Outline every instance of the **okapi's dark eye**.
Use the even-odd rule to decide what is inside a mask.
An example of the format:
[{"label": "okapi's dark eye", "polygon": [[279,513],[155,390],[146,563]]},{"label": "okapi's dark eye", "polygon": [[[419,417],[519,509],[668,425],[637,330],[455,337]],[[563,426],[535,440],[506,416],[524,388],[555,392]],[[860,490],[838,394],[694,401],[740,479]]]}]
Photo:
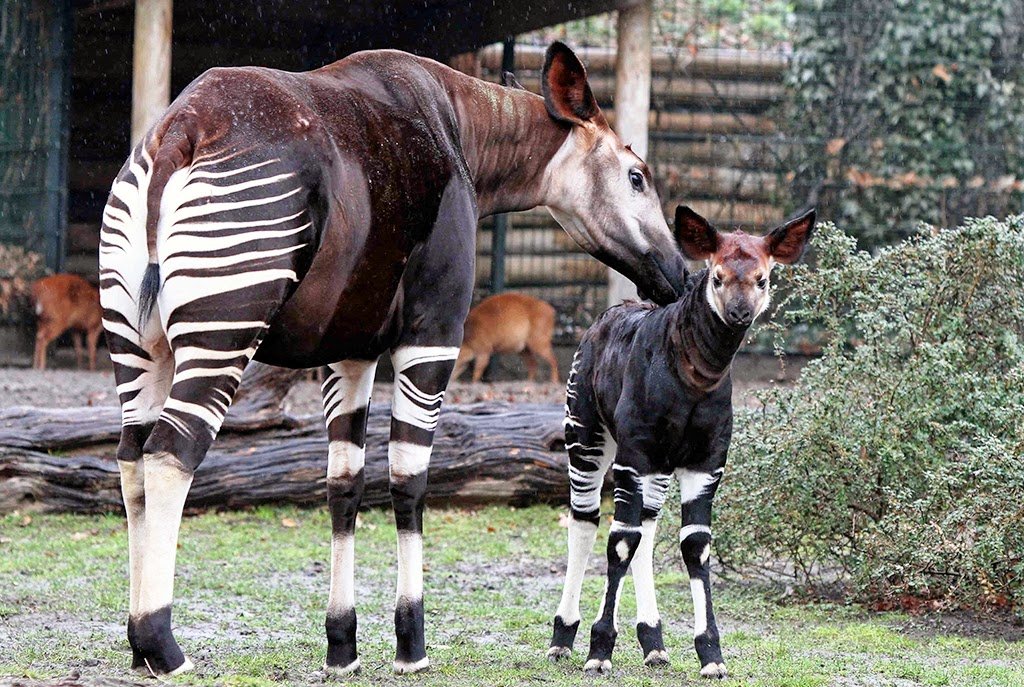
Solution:
[{"label": "okapi's dark eye", "polygon": [[721,288],[723,283],[721,278],[717,276],[713,276],[712,279],[713,284],[715,288]]},{"label": "okapi's dark eye", "polygon": [[767,278],[761,277],[757,282],[757,284],[758,288],[764,290],[767,286],[768,282]]},{"label": "okapi's dark eye", "polygon": [[644,178],[642,173],[636,169],[630,169],[628,175],[629,180],[634,190],[641,193],[644,189]]}]

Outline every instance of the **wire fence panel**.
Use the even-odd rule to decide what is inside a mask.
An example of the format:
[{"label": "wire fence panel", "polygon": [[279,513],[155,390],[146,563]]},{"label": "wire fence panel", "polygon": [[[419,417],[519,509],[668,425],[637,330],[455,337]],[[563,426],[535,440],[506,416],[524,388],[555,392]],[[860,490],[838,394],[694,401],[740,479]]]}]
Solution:
[{"label": "wire fence panel", "polygon": [[[936,0],[905,3],[871,0],[653,0],[652,85],[648,158],[669,220],[677,204],[687,204],[721,228],[762,232],[800,209],[815,204],[820,218],[833,220],[870,250],[913,234],[919,222],[951,227],[967,216],[1008,215],[1024,208],[1024,0],[993,0],[989,3],[948,3]],[[606,271],[574,245],[545,214],[533,212],[511,215],[506,242],[506,288],[520,290],[551,300],[562,316],[561,339],[570,343],[606,305]],[[615,12],[517,37],[514,72],[525,87],[538,93],[545,48],[555,38],[572,44],[587,66],[592,88],[609,120],[614,122]],[[493,45],[479,53],[484,78],[498,81],[503,50]],[[478,295],[493,292],[488,264],[478,271]],[[490,223],[481,225],[479,252],[490,260]]]},{"label": "wire fence panel", "polygon": [[[780,201],[778,138],[770,110],[784,97],[783,77],[788,59],[783,49],[754,50],[712,46],[695,51],[661,44],[653,48],[649,162],[654,173],[667,218],[671,221],[676,204],[685,203],[721,226],[760,230],[784,216],[784,203]],[[500,288],[524,292],[549,301],[559,314],[558,342],[572,345],[607,304],[608,269],[580,249],[543,209],[510,214],[504,241],[504,278]],[[593,17],[563,31],[574,35],[552,35],[544,31],[520,37],[515,46],[515,75],[525,88],[538,93],[545,51],[552,38],[568,39],[587,66],[591,88],[610,122],[614,125],[615,14]],[[495,292],[491,271],[495,246],[494,219],[482,221],[478,235],[477,300]],[[500,81],[504,46],[492,45],[480,52],[481,73],[484,79]]]},{"label": "wire fence panel", "polygon": [[42,254],[50,268],[59,269],[62,258],[62,244],[66,210],[66,170],[68,67],[71,14],[70,2],[35,2],[31,0],[5,0],[0,6],[0,156],[0,243],[13,244]]}]

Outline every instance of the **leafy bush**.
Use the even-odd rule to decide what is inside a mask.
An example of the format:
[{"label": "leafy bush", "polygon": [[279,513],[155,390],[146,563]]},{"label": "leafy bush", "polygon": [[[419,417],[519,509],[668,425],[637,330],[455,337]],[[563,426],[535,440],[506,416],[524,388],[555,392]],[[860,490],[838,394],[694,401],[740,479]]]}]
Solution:
[{"label": "leafy bush", "polygon": [[991,218],[970,220],[958,229],[923,229],[915,236],[874,256],[855,249],[855,241],[829,225],[821,226],[814,240],[818,265],[796,267],[791,273],[795,293],[779,306],[785,320],[816,324],[831,333],[822,357],[806,366],[797,385],[763,393],[764,410],[739,413],[715,521],[716,553],[727,566],[771,565],[783,560],[800,584],[845,579],[862,597],[883,598],[899,595],[1005,605],[1024,602],[1024,216],[1001,222]]},{"label": "leafy bush", "polygon": [[943,226],[954,226],[966,215],[1019,213],[1024,175],[1024,58],[1024,0],[797,0],[794,4],[794,56],[787,77],[788,94],[781,129],[792,144],[785,169],[792,175],[795,204],[814,203],[865,246],[889,243],[909,235],[919,219]]}]

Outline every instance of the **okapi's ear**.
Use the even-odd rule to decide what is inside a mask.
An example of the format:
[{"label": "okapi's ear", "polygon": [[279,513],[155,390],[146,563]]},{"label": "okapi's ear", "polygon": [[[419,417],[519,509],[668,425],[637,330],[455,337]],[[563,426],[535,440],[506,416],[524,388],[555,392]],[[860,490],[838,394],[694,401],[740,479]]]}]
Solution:
[{"label": "okapi's ear", "polygon": [[684,255],[693,260],[705,260],[718,250],[718,232],[701,216],[687,206],[680,205],[676,207],[675,222],[675,238]]},{"label": "okapi's ear", "polygon": [[517,80],[512,72],[508,71],[504,71],[502,74],[502,78],[501,82],[503,86],[510,88],[521,90],[526,90]]},{"label": "okapi's ear", "polygon": [[542,75],[542,90],[547,110],[552,118],[569,124],[578,125],[600,116],[600,110],[587,81],[586,71],[582,63],[571,49],[562,42],[554,42],[547,50]]},{"label": "okapi's ear", "polygon": [[775,261],[782,264],[792,264],[798,261],[802,256],[815,225],[816,210],[812,208],[803,215],[776,228],[763,238],[768,252]]}]

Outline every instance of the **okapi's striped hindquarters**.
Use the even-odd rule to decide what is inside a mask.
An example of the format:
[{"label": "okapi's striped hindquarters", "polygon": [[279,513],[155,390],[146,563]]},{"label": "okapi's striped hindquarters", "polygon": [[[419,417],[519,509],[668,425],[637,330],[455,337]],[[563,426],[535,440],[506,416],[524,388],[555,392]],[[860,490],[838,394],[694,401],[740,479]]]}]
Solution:
[{"label": "okapi's striped hindquarters", "polygon": [[548,205],[582,246],[636,279],[646,293],[665,303],[681,290],[676,268],[683,263],[669,232],[647,168],[610,130],[590,91],[583,66],[567,46],[554,44],[543,69],[544,96],[474,80],[436,62],[395,51],[361,52],[310,73],[289,73],[252,67],[210,70],[186,88],[137,147],[115,181],[104,215],[100,245],[101,299],[124,421],[118,456],[129,526],[130,600],[128,631],[135,667],[157,674],[178,673],[191,667],[171,633],[171,610],[176,544],[183,506],[194,473],[217,434],[250,359],[293,368],[327,366],[323,405],[329,440],[327,487],[333,530],[330,592],[326,623],[328,672],[342,675],[358,670],[354,577],[354,525],[363,492],[366,420],[378,356],[390,353],[396,374],[389,453],[390,485],[398,532],[395,671],[417,672],[428,667],[424,629],[422,550],[423,505],[432,443],[444,393],[459,349],[473,291],[476,225],[482,215]]},{"label": "okapi's striped hindquarters", "polygon": [[129,524],[131,585],[129,635],[134,654],[133,667],[169,674],[189,666],[169,632],[177,527],[192,475],[219,430],[243,372],[265,333],[270,319],[297,282],[296,257],[309,240],[311,225],[305,210],[307,191],[276,159],[257,161],[250,155],[200,155],[167,177],[162,187],[155,187],[153,157],[140,145],[113,186],[100,234],[101,300],[124,422],[118,457]]}]

